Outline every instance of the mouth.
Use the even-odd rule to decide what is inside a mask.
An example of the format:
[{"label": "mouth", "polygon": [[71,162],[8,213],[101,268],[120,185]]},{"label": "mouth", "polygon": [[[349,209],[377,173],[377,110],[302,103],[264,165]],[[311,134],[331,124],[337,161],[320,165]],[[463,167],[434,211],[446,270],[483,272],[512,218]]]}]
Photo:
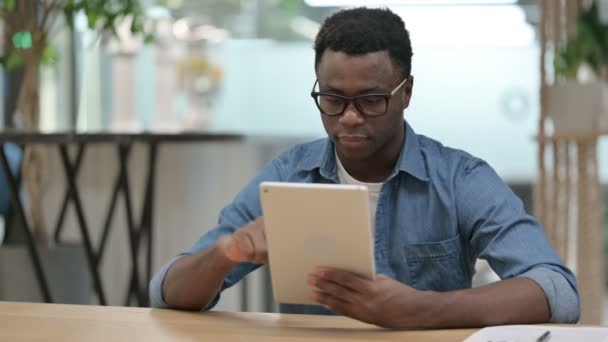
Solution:
[{"label": "mouth", "polygon": [[369,137],[359,134],[340,134],[339,136],[338,134],[338,139],[339,143],[345,147],[350,148],[359,148],[367,146],[369,142]]}]

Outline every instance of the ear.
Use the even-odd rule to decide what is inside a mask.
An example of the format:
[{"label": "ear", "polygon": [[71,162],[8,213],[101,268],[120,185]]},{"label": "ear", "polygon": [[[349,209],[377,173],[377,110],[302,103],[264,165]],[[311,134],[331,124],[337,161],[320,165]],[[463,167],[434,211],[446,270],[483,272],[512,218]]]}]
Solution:
[{"label": "ear", "polygon": [[410,75],[403,87],[404,91],[402,92],[403,96],[403,108],[404,110],[409,107],[410,100],[412,96],[414,83],[414,76]]}]

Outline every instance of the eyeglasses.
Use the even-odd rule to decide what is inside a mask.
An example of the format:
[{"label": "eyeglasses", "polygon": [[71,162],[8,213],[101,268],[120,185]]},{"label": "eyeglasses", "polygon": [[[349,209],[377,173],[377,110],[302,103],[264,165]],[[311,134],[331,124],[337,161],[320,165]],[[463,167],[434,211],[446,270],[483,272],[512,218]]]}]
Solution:
[{"label": "eyeglasses", "polygon": [[388,107],[388,103],[391,97],[409,80],[411,76],[408,76],[388,94],[367,94],[350,97],[336,94],[320,92],[315,92],[314,90],[319,80],[315,81],[311,94],[318,108],[322,114],[329,116],[337,116],[342,114],[345,110],[350,102],[354,103],[356,109],[361,113],[367,116],[380,116],[386,114]]}]

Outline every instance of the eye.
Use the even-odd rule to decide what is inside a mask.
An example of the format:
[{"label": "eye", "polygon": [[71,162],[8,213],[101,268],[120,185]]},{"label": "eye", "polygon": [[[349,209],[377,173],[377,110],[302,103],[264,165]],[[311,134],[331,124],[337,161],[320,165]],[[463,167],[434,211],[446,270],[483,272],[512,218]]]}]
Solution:
[{"label": "eye", "polygon": [[360,101],[362,101],[362,104],[367,105],[377,105],[383,102],[384,100],[384,98],[379,96],[368,96],[360,98]]},{"label": "eye", "polygon": [[344,101],[340,98],[332,96],[323,96],[321,100],[330,104],[339,104],[343,102]]}]

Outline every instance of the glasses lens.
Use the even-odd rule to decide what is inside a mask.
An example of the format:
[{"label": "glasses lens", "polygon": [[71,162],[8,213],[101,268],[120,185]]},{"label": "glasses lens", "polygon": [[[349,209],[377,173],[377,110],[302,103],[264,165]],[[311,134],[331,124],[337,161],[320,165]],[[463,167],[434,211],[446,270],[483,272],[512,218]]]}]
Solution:
[{"label": "glasses lens", "polygon": [[356,104],[359,109],[363,111],[364,114],[371,116],[377,116],[385,114],[387,110],[387,99],[382,96],[369,95],[371,96],[362,96],[355,99]]},{"label": "glasses lens", "polygon": [[324,114],[329,115],[334,115],[338,114],[342,112],[345,104],[345,100],[339,97],[334,96],[330,95],[319,95],[317,98],[317,102],[319,107]]}]

